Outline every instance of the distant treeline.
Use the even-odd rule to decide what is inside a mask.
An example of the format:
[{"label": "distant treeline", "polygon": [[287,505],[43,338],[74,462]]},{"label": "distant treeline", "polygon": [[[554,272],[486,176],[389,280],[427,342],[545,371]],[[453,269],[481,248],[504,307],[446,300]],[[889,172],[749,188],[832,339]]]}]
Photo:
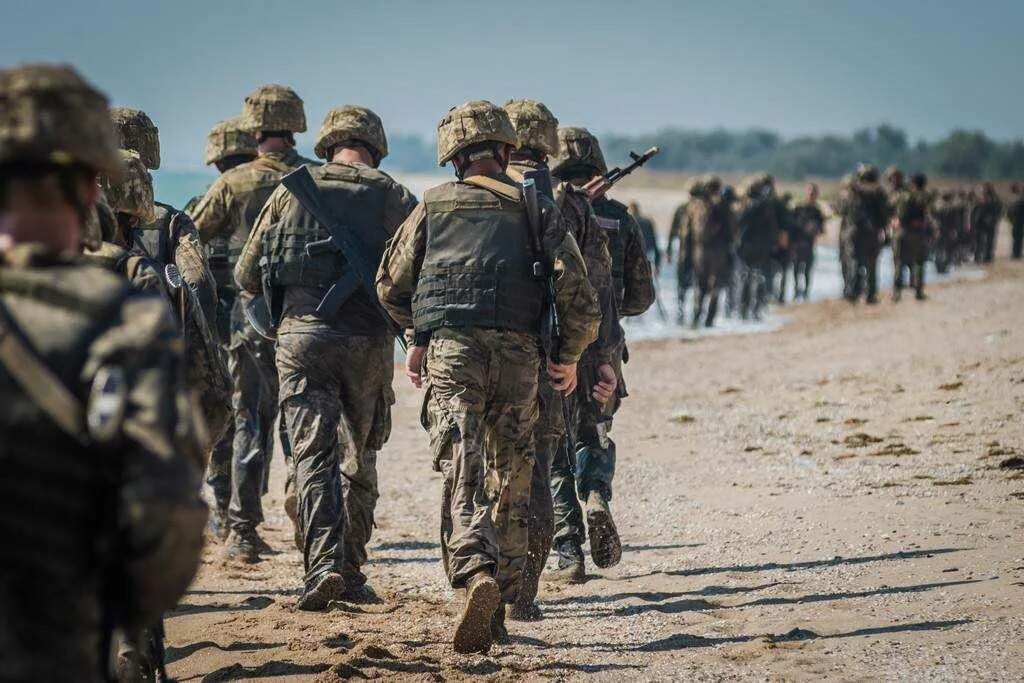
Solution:
[{"label": "distant treeline", "polygon": [[[663,151],[648,164],[651,170],[690,172],[744,172],[769,171],[783,178],[800,179],[810,176],[838,177],[852,170],[859,162],[868,161],[881,167],[896,164],[909,171],[922,171],[937,176],[971,179],[1024,179],[1024,139],[1005,142],[993,140],[980,131],[955,130],[939,141],[911,143],[904,131],[889,125],[859,129],[851,135],[827,135],[786,138],[767,130],[730,131],[726,130],[700,131],[669,127],[650,135],[603,135],[602,144],[608,162],[613,165],[626,163],[629,150],[643,151],[652,145],[659,145]],[[391,149],[388,166],[403,171],[437,171],[434,143],[413,135],[399,135],[389,141]]]}]

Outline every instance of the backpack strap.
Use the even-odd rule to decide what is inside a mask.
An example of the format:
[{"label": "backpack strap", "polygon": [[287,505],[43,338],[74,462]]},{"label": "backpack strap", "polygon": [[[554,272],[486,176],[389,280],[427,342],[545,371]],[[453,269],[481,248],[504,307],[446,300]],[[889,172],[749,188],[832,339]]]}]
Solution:
[{"label": "backpack strap", "polygon": [[510,201],[518,203],[522,201],[522,188],[516,185],[510,185],[490,177],[482,175],[474,175],[462,179],[462,182],[482,188],[492,192]]}]

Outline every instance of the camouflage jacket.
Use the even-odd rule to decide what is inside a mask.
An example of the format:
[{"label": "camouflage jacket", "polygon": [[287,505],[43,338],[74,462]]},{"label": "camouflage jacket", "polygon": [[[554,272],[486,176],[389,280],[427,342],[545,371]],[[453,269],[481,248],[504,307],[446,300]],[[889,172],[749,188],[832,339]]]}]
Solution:
[{"label": "camouflage jacket", "polygon": [[825,216],[818,204],[814,202],[802,202],[796,206],[793,211],[795,228],[791,236],[795,242],[809,243],[813,244],[816,239],[825,232]]},{"label": "camouflage jacket", "polygon": [[[283,186],[277,186],[259,214],[234,270],[235,281],[238,287],[253,294],[261,293],[262,285],[260,265],[263,237],[269,228],[288,216],[307,213],[294,196]],[[365,165],[330,162],[310,170],[314,179],[318,181],[340,167],[356,168],[364,184],[368,201],[382,197],[378,227],[391,237],[416,206],[417,200],[408,189],[383,172]],[[323,297],[324,291],[295,291],[285,293],[280,331],[285,332],[326,325],[349,334],[355,334],[360,331],[352,327],[353,321],[338,320],[322,321],[315,313],[316,307]],[[380,316],[374,311],[368,311],[370,315]]]},{"label": "camouflage jacket", "polygon": [[[562,325],[558,363],[576,363],[584,351],[596,338],[601,319],[601,313],[596,294],[589,281],[583,257],[574,237],[568,230],[557,208],[547,212],[542,238],[542,246],[555,274],[555,302]],[[403,223],[387,248],[377,275],[377,292],[382,304],[396,322],[404,328],[411,329],[413,325],[412,301],[426,252],[427,238],[427,211],[421,203]],[[498,177],[501,182],[509,183],[508,177]]]},{"label": "camouflage jacket", "polygon": [[738,225],[735,214],[728,203],[717,197],[710,200],[704,197],[693,199],[688,203],[682,231],[686,243],[692,245],[696,256],[702,251],[720,251],[724,253],[730,253],[734,247],[738,234]]},{"label": "camouflage jacket", "polygon": [[[615,349],[623,342],[615,305],[612,274],[612,262],[608,247],[607,237],[597,224],[596,217],[585,194],[562,181],[555,188],[555,201],[568,230],[574,237],[584,258],[590,283],[597,294],[602,316],[598,337],[588,349],[588,353],[598,364],[611,363]],[[508,176],[518,182],[522,181],[524,172],[540,167],[537,163],[526,160],[517,160],[508,167]]]}]

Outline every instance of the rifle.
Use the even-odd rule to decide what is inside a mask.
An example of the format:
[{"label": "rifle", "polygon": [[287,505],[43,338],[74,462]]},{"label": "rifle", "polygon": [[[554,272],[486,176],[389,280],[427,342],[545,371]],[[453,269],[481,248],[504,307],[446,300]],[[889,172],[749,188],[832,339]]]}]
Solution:
[{"label": "rifle", "polygon": [[347,226],[331,219],[321,205],[319,189],[306,166],[301,166],[283,177],[281,182],[292,194],[306,211],[329,232],[330,236],[326,239],[308,243],[305,248],[307,256],[314,256],[328,251],[339,252],[344,258],[347,266],[344,273],[328,290],[317,307],[316,312],[323,317],[333,316],[355,291],[361,287],[389,326],[405,351],[407,345],[401,331],[381,304],[376,293],[375,277],[379,258],[370,254],[360,238]]},{"label": "rifle", "polygon": [[629,154],[633,162],[624,168],[616,167],[599,176],[595,177],[582,188],[587,194],[588,198],[592,201],[606,194],[615,183],[642,166],[649,160],[660,152],[660,147],[654,146],[639,155],[631,150]]},{"label": "rifle", "polygon": [[[544,280],[546,304],[545,316],[541,326],[542,342],[546,358],[551,361],[558,357],[558,346],[561,335],[560,321],[555,298],[554,275],[544,256],[541,233],[543,229],[540,210],[538,204],[538,185],[534,173],[546,174],[546,171],[535,172],[531,171],[525,175],[522,185],[524,202],[530,228],[530,235],[536,260],[533,265],[533,275]],[[564,393],[561,397],[562,414],[565,425],[565,432],[562,439],[562,446],[567,460],[575,471],[575,440],[572,415],[568,398]]]}]

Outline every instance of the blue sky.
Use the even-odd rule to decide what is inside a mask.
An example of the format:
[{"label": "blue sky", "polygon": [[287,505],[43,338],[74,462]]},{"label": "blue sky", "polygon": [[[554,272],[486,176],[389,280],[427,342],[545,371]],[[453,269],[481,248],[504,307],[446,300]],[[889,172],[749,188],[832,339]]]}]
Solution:
[{"label": "blue sky", "polygon": [[970,3],[911,0],[716,2],[529,0],[495,2],[440,0],[395,1],[135,0],[34,0],[28,3],[3,1],[0,19],[0,65],[32,60],[56,60],[74,63],[118,104],[145,108],[160,127],[166,167],[199,167],[204,133],[217,120],[237,113],[244,95],[262,82],[279,82],[293,86],[306,101],[311,130],[301,140],[309,148],[325,110],[341,103],[360,103],[378,111],[388,130],[432,135],[437,120],[450,106],[469,99],[527,97],[545,100],[565,125],[585,125],[597,131],[642,132],[669,125],[699,128],[764,126],[787,135],[844,131],[885,121],[904,128],[914,137],[938,138],[954,127],[978,128],[1001,139],[1024,136],[1024,40],[1024,2],[978,0]]}]

